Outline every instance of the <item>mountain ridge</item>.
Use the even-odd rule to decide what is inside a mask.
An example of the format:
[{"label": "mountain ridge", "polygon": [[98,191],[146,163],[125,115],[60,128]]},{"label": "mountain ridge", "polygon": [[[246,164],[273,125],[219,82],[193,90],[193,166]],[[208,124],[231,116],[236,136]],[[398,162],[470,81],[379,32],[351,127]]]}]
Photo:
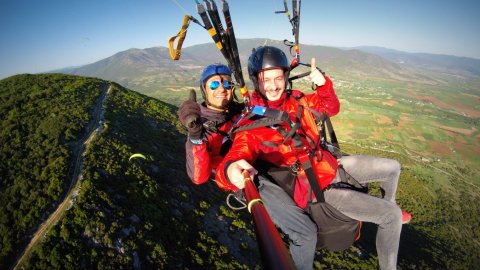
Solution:
[{"label": "mountain ridge", "polygon": [[[404,67],[419,69],[423,68],[433,71],[478,77],[480,76],[480,60],[472,58],[422,53],[411,53],[380,47],[369,46],[345,47],[331,47],[315,45],[300,44],[301,56],[304,62],[309,62],[310,58],[315,57],[323,69],[362,75],[397,79],[402,80],[412,80],[417,79],[413,70],[404,70]],[[224,62],[223,58],[212,42],[183,47],[181,60],[173,61],[169,58],[168,48],[160,46],[142,49],[134,48],[119,52],[111,56],[90,64],[79,67],[68,68],[67,73],[88,76],[95,76],[107,79],[115,79],[115,76],[125,77],[128,73],[137,75],[143,72],[150,75],[154,72],[163,71],[178,71],[184,68],[198,68],[216,62]],[[242,67],[245,68],[251,49],[265,44],[277,46],[285,51],[289,55],[288,49],[281,41],[258,38],[254,39],[241,39],[237,40]],[[382,68],[388,70],[388,72],[382,72]],[[375,57],[380,55],[381,59]]]},{"label": "mountain ridge", "polygon": [[[160,73],[167,77],[174,77],[177,72],[186,73],[190,70],[194,70],[198,73],[201,68],[209,64],[217,62],[224,62],[223,58],[213,43],[204,43],[183,48],[181,57],[179,61],[171,61],[167,47],[155,47],[143,49],[131,49],[117,53],[112,56],[78,68],[74,68],[66,73],[87,76],[93,76],[122,83],[126,86],[134,85],[139,76],[155,78]],[[372,77],[382,79],[407,80],[435,83],[435,79],[419,76],[416,71],[404,67],[377,55],[356,50],[343,50],[339,48],[314,45],[305,45],[300,45],[302,61],[309,63],[311,57],[316,57],[318,66],[329,74],[345,74],[345,76]],[[238,39],[237,42],[242,66],[245,75],[247,59],[252,49],[265,44],[276,46],[280,48],[290,55],[289,49],[281,41],[260,39]],[[192,83],[187,80],[185,84]]]},{"label": "mountain ridge", "polygon": [[480,59],[449,55],[426,53],[410,53],[402,51],[380,47],[374,46],[358,46],[349,48],[350,49],[355,49],[376,54],[389,60],[399,64],[406,65],[417,68],[419,67],[425,69],[438,72],[467,76],[468,77],[480,77]]}]

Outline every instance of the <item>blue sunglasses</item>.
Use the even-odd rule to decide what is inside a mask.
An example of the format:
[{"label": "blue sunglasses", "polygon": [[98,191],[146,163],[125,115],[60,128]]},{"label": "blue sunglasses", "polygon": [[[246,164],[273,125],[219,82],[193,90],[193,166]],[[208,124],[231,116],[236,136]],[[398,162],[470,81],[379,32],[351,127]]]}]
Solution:
[{"label": "blue sunglasses", "polygon": [[209,88],[212,90],[216,90],[220,86],[220,82],[222,84],[223,88],[227,90],[231,90],[233,86],[233,83],[229,81],[221,81],[223,82],[217,81],[211,81],[209,84]]}]

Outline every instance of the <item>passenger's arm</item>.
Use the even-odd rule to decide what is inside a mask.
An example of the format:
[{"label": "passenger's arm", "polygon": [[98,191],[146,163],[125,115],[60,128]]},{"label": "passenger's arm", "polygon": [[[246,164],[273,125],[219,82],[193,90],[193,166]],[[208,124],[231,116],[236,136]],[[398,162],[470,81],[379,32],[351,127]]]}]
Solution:
[{"label": "passenger's arm", "polygon": [[243,174],[245,170],[246,171],[252,176],[258,173],[258,171],[249,163],[246,160],[242,159],[237,161],[236,161],[229,164],[226,169],[228,180],[239,189],[243,189],[244,187],[244,178]]},{"label": "passenger's arm", "polygon": [[[255,136],[252,134],[253,130],[251,131],[244,131],[236,134],[232,147],[221,163],[218,166],[216,170],[216,182],[220,189],[237,191],[243,187],[243,176],[241,176],[242,171],[246,169],[252,174],[256,174],[256,170],[251,167],[257,156],[256,149],[256,143]],[[231,175],[233,179],[229,179]]]},{"label": "passenger's arm", "polygon": [[200,122],[200,118],[201,110],[200,106],[196,101],[196,94],[194,90],[191,89],[189,99],[183,102],[180,106],[178,112],[179,120],[186,128],[188,132],[187,141],[185,145],[186,151],[186,169],[188,175],[194,184],[201,184],[206,182],[209,178],[211,169],[210,164],[210,156],[206,144],[203,139],[203,128]]},{"label": "passenger's arm", "polygon": [[207,145],[204,141],[202,144],[193,144],[188,137],[185,145],[186,153],[186,166],[187,174],[194,184],[202,184],[208,181],[211,174],[210,154],[207,149]]},{"label": "passenger's arm", "polygon": [[319,99],[319,103],[317,106],[321,111],[326,112],[331,116],[337,115],[340,109],[340,103],[338,98],[334,90],[332,82],[328,76],[324,76],[326,81],[324,85],[322,86],[317,86],[316,91]]},{"label": "passenger's arm", "polygon": [[316,94],[307,95],[307,99],[310,107],[315,110],[321,112],[327,112],[331,117],[339,113],[340,107],[340,103],[338,98],[334,90],[332,80],[327,76],[322,74],[316,67],[315,58],[312,58],[311,65],[311,72],[309,77],[316,86]]}]

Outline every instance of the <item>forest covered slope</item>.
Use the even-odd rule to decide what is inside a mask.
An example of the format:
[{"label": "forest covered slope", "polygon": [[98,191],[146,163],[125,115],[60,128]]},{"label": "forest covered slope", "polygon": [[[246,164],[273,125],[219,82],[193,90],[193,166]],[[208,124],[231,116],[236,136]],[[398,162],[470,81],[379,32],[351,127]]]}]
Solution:
[{"label": "forest covered slope", "polygon": [[[103,108],[102,127],[88,143],[82,159],[82,169],[78,184],[78,193],[71,201],[71,206],[33,250],[24,264],[25,269],[187,269],[250,269],[259,268],[261,264],[251,217],[246,210],[234,212],[225,205],[226,193],[218,189],[212,181],[200,186],[192,185],[185,172],[184,148],[185,132],[176,118],[176,107],[104,80],[59,74],[45,75],[18,75],[0,81],[0,98],[2,102],[1,142],[0,231],[0,268],[10,268],[38,225],[59,202],[68,186],[68,177],[74,143],[81,139],[88,125],[94,117],[93,110],[102,94],[108,90]],[[480,211],[478,186],[466,184],[454,171],[441,172],[402,153],[373,148],[347,141],[342,143],[343,150],[352,154],[368,154],[396,159],[403,165],[397,199],[402,207],[413,214],[413,222],[404,226],[400,246],[399,269],[473,269],[480,265]],[[375,246],[375,226],[365,224],[360,242],[345,252],[318,251],[315,262],[316,269],[373,269],[377,268]],[[474,174],[467,168],[461,168],[465,179]],[[142,153],[146,158],[128,159],[134,153]],[[378,196],[378,186],[371,185],[371,193]]]}]

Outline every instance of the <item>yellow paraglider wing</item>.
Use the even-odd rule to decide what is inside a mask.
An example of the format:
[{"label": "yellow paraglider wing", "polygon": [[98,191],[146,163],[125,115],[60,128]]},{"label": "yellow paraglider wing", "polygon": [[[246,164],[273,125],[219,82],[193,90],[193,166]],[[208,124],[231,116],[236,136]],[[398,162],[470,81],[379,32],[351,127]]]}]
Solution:
[{"label": "yellow paraglider wing", "polygon": [[143,154],[137,153],[134,154],[129,157],[129,161],[131,161],[131,159],[136,158],[141,158],[146,159],[146,158]]}]

